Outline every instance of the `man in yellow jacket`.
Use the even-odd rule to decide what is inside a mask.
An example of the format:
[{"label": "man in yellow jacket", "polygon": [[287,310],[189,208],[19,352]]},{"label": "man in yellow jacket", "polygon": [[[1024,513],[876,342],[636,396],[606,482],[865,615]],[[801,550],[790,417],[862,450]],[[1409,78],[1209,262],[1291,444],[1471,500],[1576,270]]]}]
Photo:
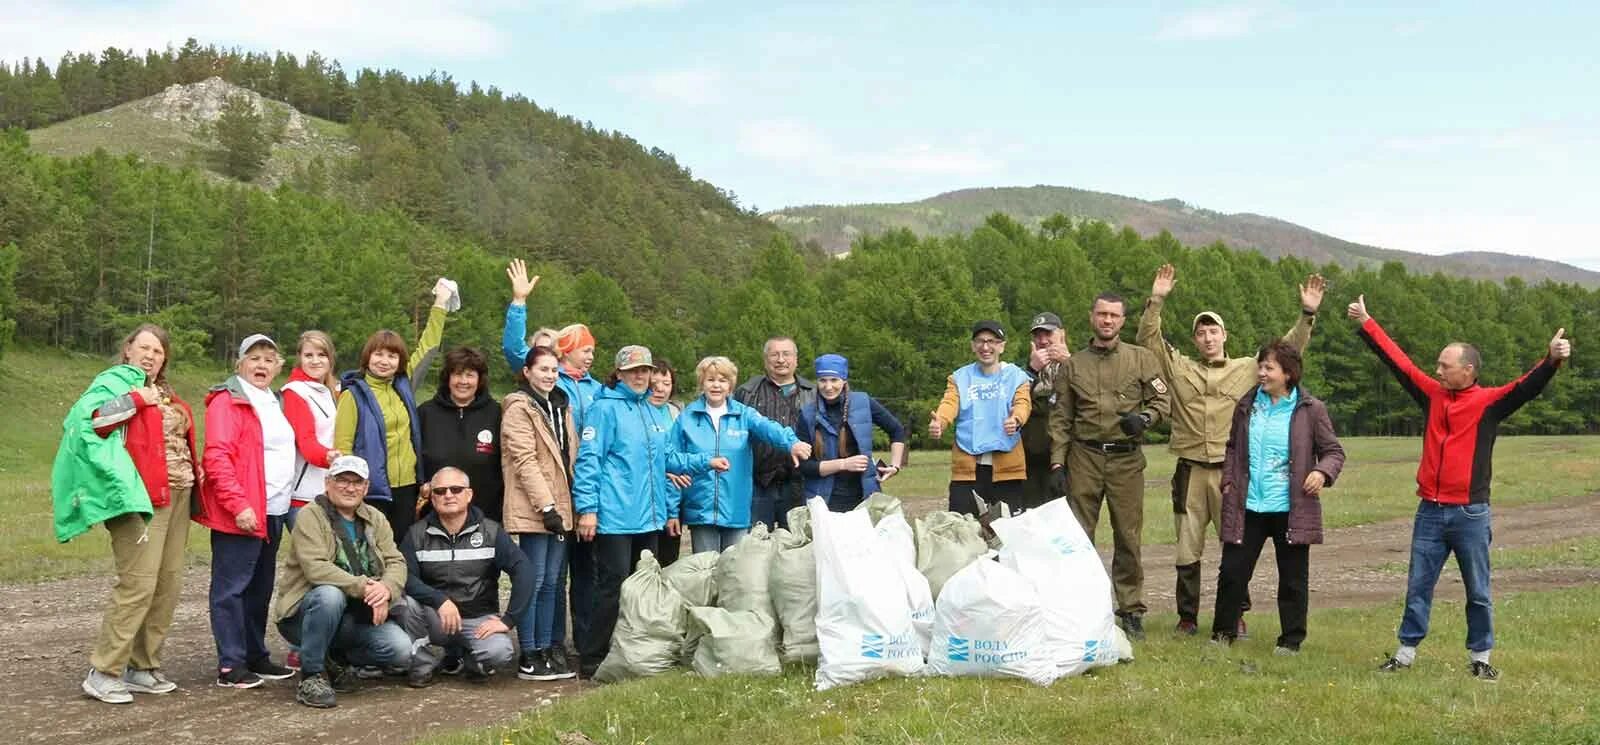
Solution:
[{"label": "man in yellow jacket", "polygon": [[1004,502],[1015,512],[1021,507],[1027,475],[1021,432],[1032,411],[1030,376],[1016,365],[1002,361],[1007,336],[998,321],[984,320],[973,326],[971,345],[976,361],[956,370],[948,379],[947,389],[927,428],[933,439],[942,438],[945,428],[954,424],[948,509],[976,516],[975,493],[989,503]]}]

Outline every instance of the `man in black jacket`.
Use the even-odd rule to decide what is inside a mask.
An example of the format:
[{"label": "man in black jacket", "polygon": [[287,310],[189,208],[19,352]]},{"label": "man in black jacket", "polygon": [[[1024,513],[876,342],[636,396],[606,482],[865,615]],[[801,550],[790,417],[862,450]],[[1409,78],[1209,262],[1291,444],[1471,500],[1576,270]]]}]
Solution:
[{"label": "man in black jacket", "polygon": [[[734,391],[735,400],[754,408],[764,416],[792,428],[801,409],[817,400],[814,383],[797,375],[798,361],[797,345],[791,337],[776,336],[767,340],[763,349],[765,375],[755,376]],[[770,528],[776,526],[787,527],[786,514],[789,509],[800,504],[799,494],[801,481],[788,452],[754,441],[755,464],[752,503],[752,522],[765,523]]]},{"label": "man in black jacket", "polygon": [[[400,546],[408,568],[402,625],[414,639],[444,647],[448,655],[460,654],[468,679],[480,683],[497,670],[510,665],[516,653],[509,631],[532,600],[535,579],[531,565],[503,528],[471,505],[473,494],[466,474],[456,467],[440,468],[423,492],[430,496],[433,512],[410,528]],[[414,653],[407,682],[415,688],[429,685],[443,658],[425,645]],[[512,577],[512,591],[508,609],[499,614],[499,578],[502,572]]]}]

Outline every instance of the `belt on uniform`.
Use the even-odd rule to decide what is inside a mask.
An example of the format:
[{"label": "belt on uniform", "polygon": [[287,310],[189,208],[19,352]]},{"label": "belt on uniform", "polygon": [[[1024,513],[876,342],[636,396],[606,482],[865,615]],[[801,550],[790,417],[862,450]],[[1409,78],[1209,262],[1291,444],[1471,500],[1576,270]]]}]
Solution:
[{"label": "belt on uniform", "polygon": [[1116,454],[1131,453],[1137,451],[1140,446],[1138,442],[1107,442],[1084,440],[1078,440],[1078,444],[1091,450],[1106,454]]},{"label": "belt on uniform", "polygon": [[1187,464],[1192,467],[1208,469],[1221,469],[1225,463],[1221,462],[1210,462],[1200,461],[1184,458],[1178,458],[1180,462]]}]

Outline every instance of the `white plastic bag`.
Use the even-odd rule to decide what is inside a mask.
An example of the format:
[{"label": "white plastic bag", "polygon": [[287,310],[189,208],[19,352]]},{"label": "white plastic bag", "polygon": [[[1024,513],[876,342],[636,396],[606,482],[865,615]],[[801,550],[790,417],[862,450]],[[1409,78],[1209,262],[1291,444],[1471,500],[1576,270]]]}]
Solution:
[{"label": "white plastic bag", "polygon": [[1040,685],[1049,685],[1058,677],[1060,668],[1047,639],[1047,617],[1038,592],[1033,584],[1016,572],[986,557],[972,562],[948,579],[938,599],[928,663],[929,673],[948,676],[1005,676],[1021,678]]},{"label": "white plastic bag", "polygon": [[900,574],[912,611],[913,623],[917,633],[919,647],[925,657],[930,644],[934,612],[934,598],[926,578],[916,567],[916,553],[913,530],[901,511],[886,513],[877,523],[875,529],[880,545],[896,572]]},{"label": "white plastic bag", "polygon": [[817,566],[819,608],[816,622],[820,657],[815,679],[818,691],[890,675],[915,675],[924,668],[923,649],[913,622],[905,576],[882,546],[866,511],[831,513],[821,498],[812,498],[809,503]]},{"label": "white plastic bag", "polygon": [[1119,647],[1113,611],[1112,586],[1102,562],[1064,499],[1057,499],[1017,516],[996,520],[990,525],[1001,540],[1000,562],[1028,580],[1039,593],[1047,617],[1047,643],[1062,676],[1075,675],[1091,668],[1112,665],[1122,659],[1131,659],[1131,651]]}]

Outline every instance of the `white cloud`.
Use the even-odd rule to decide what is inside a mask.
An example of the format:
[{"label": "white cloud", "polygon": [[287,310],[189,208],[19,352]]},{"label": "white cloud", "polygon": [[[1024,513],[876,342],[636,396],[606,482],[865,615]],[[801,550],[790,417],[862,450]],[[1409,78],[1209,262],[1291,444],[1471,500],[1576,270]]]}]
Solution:
[{"label": "white cloud", "polygon": [[642,96],[656,101],[687,106],[700,106],[720,101],[728,85],[726,78],[721,71],[710,67],[692,67],[672,70],[664,70],[621,78],[613,82],[617,90],[632,95]]},{"label": "white cloud", "polygon": [[610,13],[644,9],[662,9],[679,7],[684,4],[685,0],[581,0],[580,7],[586,11],[596,13]]},{"label": "white cloud", "polygon": [[812,125],[791,119],[771,119],[743,123],[738,130],[736,148],[742,154],[821,176],[850,177],[942,177],[975,178],[995,174],[1003,168],[1003,164],[971,141],[952,146],[927,142],[905,142],[881,149],[851,149],[840,147]]},{"label": "white cloud", "polygon": [[190,36],[209,44],[240,46],[250,50],[318,51],[339,57],[377,60],[407,54],[446,59],[482,58],[506,52],[511,38],[495,24],[482,3],[363,0],[277,0],[267,3],[244,0],[164,0],[142,7],[90,4],[46,4],[13,0],[0,0],[0,51],[11,61],[26,56],[56,60],[65,52],[99,51],[109,47],[142,51],[180,45]]},{"label": "white cloud", "polygon": [[1252,6],[1222,6],[1184,12],[1165,19],[1156,35],[1158,39],[1177,41],[1227,39],[1247,36],[1257,30],[1268,15],[1265,9]]}]

